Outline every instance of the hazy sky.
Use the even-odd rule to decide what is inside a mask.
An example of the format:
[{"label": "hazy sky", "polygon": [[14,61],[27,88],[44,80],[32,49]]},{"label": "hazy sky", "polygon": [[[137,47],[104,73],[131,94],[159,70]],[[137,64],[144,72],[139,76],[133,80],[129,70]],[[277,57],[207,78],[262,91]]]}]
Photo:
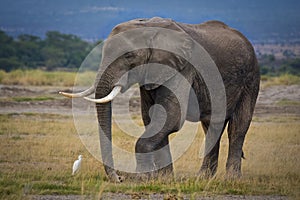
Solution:
[{"label": "hazy sky", "polygon": [[[85,37],[104,37],[108,34],[112,27],[121,22],[136,18],[147,18],[157,16],[171,18],[177,21],[188,23],[200,23],[207,20],[215,19],[220,20],[245,32],[251,36],[254,28],[259,28],[260,32],[276,29],[273,24],[278,21],[278,26],[284,26],[288,27],[295,26],[294,31],[298,32],[300,21],[300,0],[150,0],[103,0],[99,1],[93,0],[0,0],[0,28],[5,31],[13,35],[24,33],[39,35],[44,35],[47,30],[58,30],[63,32],[76,34]],[[278,27],[279,31],[283,28]]]}]

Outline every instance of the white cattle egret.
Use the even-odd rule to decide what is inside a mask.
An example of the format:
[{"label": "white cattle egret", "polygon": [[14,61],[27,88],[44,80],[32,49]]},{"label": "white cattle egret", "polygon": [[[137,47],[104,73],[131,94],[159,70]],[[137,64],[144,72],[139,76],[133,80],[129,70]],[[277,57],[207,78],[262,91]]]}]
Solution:
[{"label": "white cattle egret", "polygon": [[82,156],[83,155],[79,155],[78,158],[79,159],[75,161],[73,165],[73,170],[72,175],[73,175],[78,172],[81,166]]}]

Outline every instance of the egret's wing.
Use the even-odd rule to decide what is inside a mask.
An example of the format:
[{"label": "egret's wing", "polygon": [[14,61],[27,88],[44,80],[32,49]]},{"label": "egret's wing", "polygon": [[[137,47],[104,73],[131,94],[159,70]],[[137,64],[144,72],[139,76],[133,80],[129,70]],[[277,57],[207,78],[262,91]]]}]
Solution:
[{"label": "egret's wing", "polygon": [[72,174],[76,173],[76,170],[77,172],[80,166],[80,161],[78,160],[76,160],[73,165],[73,170]]}]

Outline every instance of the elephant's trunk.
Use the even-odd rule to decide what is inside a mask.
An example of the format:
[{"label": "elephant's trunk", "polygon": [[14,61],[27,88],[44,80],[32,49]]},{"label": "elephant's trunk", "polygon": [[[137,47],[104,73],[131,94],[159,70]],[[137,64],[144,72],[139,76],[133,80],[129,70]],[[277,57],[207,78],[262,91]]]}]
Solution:
[{"label": "elephant's trunk", "polygon": [[98,126],[99,132],[100,144],[102,161],[104,165],[105,171],[110,178],[113,174],[113,169],[114,165],[112,155],[112,145],[111,138],[112,140],[111,131],[111,102],[104,104],[98,104],[96,105],[97,109],[97,113],[99,128]]},{"label": "elephant's trunk", "polygon": [[[105,101],[107,102],[96,103],[97,114],[100,143],[101,154],[102,160],[104,167],[106,173],[110,179],[116,182],[122,182],[122,177],[118,176],[114,169],[114,165],[112,153],[112,108],[111,101]],[[112,85],[112,78],[107,78],[109,75],[106,74],[100,79],[97,85],[95,96],[96,99],[111,98],[109,94],[113,92],[114,96],[117,91],[115,90],[111,91]]]}]

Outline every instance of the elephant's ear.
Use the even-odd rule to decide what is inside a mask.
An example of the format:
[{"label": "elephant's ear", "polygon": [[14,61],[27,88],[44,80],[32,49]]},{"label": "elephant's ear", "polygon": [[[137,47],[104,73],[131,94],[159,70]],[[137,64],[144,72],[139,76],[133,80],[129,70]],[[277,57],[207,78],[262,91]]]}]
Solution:
[{"label": "elephant's ear", "polygon": [[150,83],[152,82],[157,84],[151,84],[145,85],[145,88],[149,90],[154,89],[161,85],[179,73],[187,66],[190,59],[192,55],[193,43],[192,39],[185,33],[173,30],[175,37],[170,36],[169,32],[164,31],[164,29],[156,29],[153,33],[149,40],[149,46],[151,50],[151,55],[149,61],[149,65],[146,69],[145,80],[146,83]]}]

